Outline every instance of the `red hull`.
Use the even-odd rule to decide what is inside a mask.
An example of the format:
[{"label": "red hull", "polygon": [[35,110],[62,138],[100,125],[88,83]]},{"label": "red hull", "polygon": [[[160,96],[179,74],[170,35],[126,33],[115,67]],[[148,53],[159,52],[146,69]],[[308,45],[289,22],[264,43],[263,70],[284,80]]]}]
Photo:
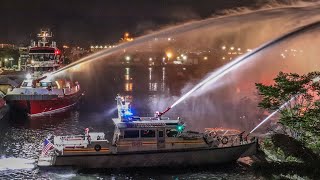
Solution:
[{"label": "red hull", "polygon": [[63,111],[75,105],[80,99],[82,95],[80,92],[70,95],[66,95],[63,97],[61,97],[49,100],[29,100],[11,101],[10,104],[13,108],[21,111],[21,110],[27,113],[32,116],[43,115],[50,114]]}]

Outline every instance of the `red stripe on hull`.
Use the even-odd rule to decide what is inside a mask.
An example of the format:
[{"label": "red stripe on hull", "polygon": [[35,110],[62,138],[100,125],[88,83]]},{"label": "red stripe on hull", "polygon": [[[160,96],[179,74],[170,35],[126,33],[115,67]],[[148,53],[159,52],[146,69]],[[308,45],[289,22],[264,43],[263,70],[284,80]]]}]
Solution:
[{"label": "red stripe on hull", "polygon": [[10,105],[19,110],[23,110],[27,113],[31,115],[40,115],[49,114],[61,111],[71,107],[77,103],[82,95],[80,92],[74,94],[65,96],[50,100],[32,100],[26,101],[28,100],[16,101],[11,101]]}]

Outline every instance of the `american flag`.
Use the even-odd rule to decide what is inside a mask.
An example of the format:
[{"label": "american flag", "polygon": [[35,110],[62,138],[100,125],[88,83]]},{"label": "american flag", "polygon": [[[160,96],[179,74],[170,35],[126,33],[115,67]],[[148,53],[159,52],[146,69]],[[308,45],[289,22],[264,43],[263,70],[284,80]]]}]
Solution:
[{"label": "american flag", "polygon": [[54,145],[47,139],[45,139],[43,146],[43,148],[41,154],[42,155],[47,155],[48,151],[54,147]]}]

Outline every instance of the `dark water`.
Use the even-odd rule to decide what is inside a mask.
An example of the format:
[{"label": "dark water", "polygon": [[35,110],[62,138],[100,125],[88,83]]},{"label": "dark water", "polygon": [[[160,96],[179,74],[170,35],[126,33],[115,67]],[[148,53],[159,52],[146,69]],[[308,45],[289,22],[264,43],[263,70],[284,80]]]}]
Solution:
[{"label": "dark water", "polygon": [[[105,169],[93,170],[66,168],[40,169],[36,166],[37,157],[41,150],[43,140],[50,135],[59,135],[78,134],[82,133],[86,127],[90,127],[90,131],[102,131],[106,133],[108,137],[112,137],[113,129],[111,118],[116,116],[114,97],[119,93],[132,96],[134,101],[133,106],[136,114],[148,115],[152,115],[154,108],[152,105],[159,103],[159,98],[164,97],[178,96],[182,87],[190,80],[196,80],[202,77],[210,68],[183,66],[150,67],[144,66],[102,66],[96,65],[88,70],[84,70],[73,74],[73,79],[77,79],[86,93],[85,97],[79,106],[69,111],[50,116],[33,118],[28,118],[11,112],[8,120],[2,120],[1,124],[0,139],[0,179],[260,179],[252,172],[242,167],[236,163],[209,167],[197,167],[168,169],[170,168],[126,169],[107,170]],[[177,115],[179,112],[172,112],[171,115]],[[201,73],[198,72],[199,68],[202,68]],[[163,102],[169,106],[169,102]]]}]

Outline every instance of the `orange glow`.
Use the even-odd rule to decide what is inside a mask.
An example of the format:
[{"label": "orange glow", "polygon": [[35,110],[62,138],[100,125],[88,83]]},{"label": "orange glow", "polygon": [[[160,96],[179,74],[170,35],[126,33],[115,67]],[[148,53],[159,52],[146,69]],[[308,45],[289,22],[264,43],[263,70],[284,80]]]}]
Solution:
[{"label": "orange glow", "polygon": [[125,91],[132,91],[133,87],[133,83],[125,83]]},{"label": "orange glow", "polygon": [[168,51],[167,53],[166,51],[166,55],[168,58],[169,59],[173,56],[172,52]]},{"label": "orange glow", "polygon": [[62,88],[61,87],[58,81],[55,81],[57,85],[58,89]]}]

